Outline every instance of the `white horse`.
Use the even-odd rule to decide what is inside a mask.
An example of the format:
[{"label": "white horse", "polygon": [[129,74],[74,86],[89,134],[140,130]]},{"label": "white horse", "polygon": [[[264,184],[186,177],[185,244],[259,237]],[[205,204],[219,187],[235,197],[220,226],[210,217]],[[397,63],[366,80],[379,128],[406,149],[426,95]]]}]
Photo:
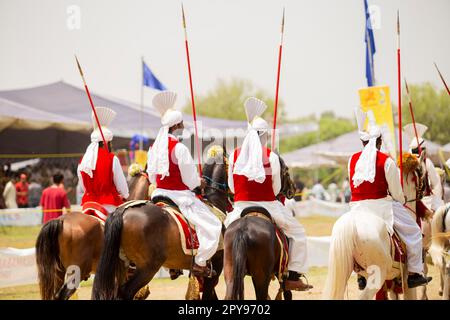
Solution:
[{"label": "white horse", "polygon": [[435,266],[437,266],[440,272],[440,286],[439,295],[442,295],[442,299],[446,300],[450,300],[450,262],[449,258],[450,246],[450,202],[445,205],[440,207],[434,214],[431,225],[432,231],[432,242],[429,253]]},{"label": "white horse", "polygon": [[[382,287],[386,281],[401,277],[403,285],[404,299],[416,299],[416,289],[408,289],[406,263],[397,268],[393,266],[394,262],[391,252],[391,241],[384,220],[372,213],[353,210],[339,217],[333,228],[329,256],[328,274],[323,295],[324,299],[344,299],[348,280],[354,270],[367,279],[366,287],[360,294],[360,299],[372,299]],[[415,211],[415,200],[420,194],[419,189],[423,183],[425,175],[423,156],[417,160],[413,169],[409,171],[405,170],[403,178],[404,184],[404,193],[409,201],[408,207]]]}]

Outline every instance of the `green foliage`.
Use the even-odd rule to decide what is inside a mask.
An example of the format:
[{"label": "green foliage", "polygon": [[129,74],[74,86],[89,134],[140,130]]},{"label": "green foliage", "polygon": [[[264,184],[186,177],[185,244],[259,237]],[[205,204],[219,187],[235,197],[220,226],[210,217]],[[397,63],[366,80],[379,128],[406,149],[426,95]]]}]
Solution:
[{"label": "green foliage", "polygon": [[309,145],[328,140],[338,136],[352,131],[356,129],[355,124],[349,119],[336,117],[333,112],[328,111],[321,114],[319,121],[319,130],[314,132],[310,132],[300,135],[281,139],[280,144],[280,152],[284,153],[308,146]]},{"label": "green foliage", "polygon": [[[417,85],[409,85],[413,110],[416,122],[421,123],[429,127],[425,135],[425,138],[444,145],[450,141],[450,99],[445,89],[438,91],[429,83]],[[409,109],[407,93],[405,89],[402,105],[402,114],[404,124],[411,123],[412,121]]]},{"label": "green foliage", "polygon": [[[231,81],[219,80],[215,88],[204,96],[195,96],[196,110],[197,114],[204,116],[234,120],[246,120],[245,110],[243,105],[246,98],[253,96],[264,101],[268,107],[263,115],[266,120],[272,121],[274,110],[274,100],[266,91],[259,89],[255,89],[250,81],[239,79],[232,79]],[[284,103],[279,99],[278,105],[277,118],[278,121],[283,121],[285,116],[284,107]],[[188,100],[183,108],[183,112],[191,114],[192,108],[190,100]]]}]

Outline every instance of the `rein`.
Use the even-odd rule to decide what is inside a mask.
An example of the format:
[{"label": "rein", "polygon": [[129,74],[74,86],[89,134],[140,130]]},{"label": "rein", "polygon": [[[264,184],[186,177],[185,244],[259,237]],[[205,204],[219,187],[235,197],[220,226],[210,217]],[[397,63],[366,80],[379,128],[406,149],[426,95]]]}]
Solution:
[{"label": "rein", "polygon": [[209,182],[206,187],[208,187],[215,190],[223,193],[227,193],[228,189],[228,187],[227,183],[220,183],[205,175],[203,175],[203,178]]}]

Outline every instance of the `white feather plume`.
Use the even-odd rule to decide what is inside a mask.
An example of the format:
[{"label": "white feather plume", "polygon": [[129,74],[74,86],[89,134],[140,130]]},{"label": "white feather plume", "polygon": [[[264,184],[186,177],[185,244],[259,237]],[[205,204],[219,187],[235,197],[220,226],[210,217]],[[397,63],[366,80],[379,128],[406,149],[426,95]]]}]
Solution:
[{"label": "white feather plume", "polygon": [[[97,107],[95,108],[99,122],[102,127],[107,127],[113,121],[116,116],[117,113],[113,110],[109,108],[105,107]],[[91,116],[94,127],[96,129],[98,128],[94,113],[92,112]]]},{"label": "white feather plume", "polygon": [[357,107],[354,111],[355,111],[355,115],[359,131],[364,131],[364,126],[367,116],[368,115],[364,112],[363,112],[361,108]]},{"label": "white feather plume", "polygon": [[162,116],[163,116],[168,109],[173,108],[174,105],[177,97],[177,93],[170,91],[163,91],[161,92],[156,94],[153,99],[152,101],[154,106]]},{"label": "white feather plume", "polygon": [[261,116],[264,112],[266,110],[267,106],[263,101],[254,97],[250,97],[245,101],[244,105],[248,122],[251,123],[255,118],[256,117]]},{"label": "white feather plume", "polygon": [[[411,123],[406,125],[403,128],[404,131],[410,139],[411,140],[415,139],[416,135],[415,137],[414,125]],[[416,127],[419,140],[421,138],[423,138],[423,136],[428,129],[428,127],[422,124],[418,123],[416,123]]]}]

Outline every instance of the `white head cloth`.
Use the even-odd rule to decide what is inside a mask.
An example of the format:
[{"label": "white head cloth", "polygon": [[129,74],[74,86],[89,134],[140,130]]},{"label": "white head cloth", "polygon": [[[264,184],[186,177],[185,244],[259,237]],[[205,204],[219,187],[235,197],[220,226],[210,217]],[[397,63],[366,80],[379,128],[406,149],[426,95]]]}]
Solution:
[{"label": "white head cloth", "polygon": [[160,175],[164,177],[169,175],[169,161],[168,136],[169,128],[181,122],[182,122],[182,112],[173,109],[177,97],[176,93],[169,91],[162,91],[154,96],[153,101],[154,107],[158,110],[161,115],[161,123],[162,125],[154,142],[148,153],[148,162],[147,171],[149,175]]},{"label": "white head cloth", "polygon": [[244,104],[248,121],[248,132],[244,140],[238,157],[234,165],[234,173],[240,175],[244,175],[251,181],[255,181],[259,183],[264,183],[266,176],[262,156],[262,145],[257,131],[268,131],[268,125],[266,121],[260,117],[267,107],[265,103],[257,98],[251,97],[246,100]]},{"label": "white head cloth", "polygon": [[428,127],[420,123],[416,123],[417,135],[419,139],[419,143],[418,145],[417,140],[415,133],[414,126],[411,122],[411,124],[408,124],[403,127],[404,132],[405,132],[410,140],[410,146],[409,144],[410,152],[414,149],[417,149],[419,144],[422,146],[424,146],[424,141],[423,136],[428,129]]},{"label": "white head cloth", "polygon": [[[97,161],[98,154],[99,142],[103,141],[100,130],[98,128],[93,111],[91,115],[94,129],[91,135],[91,143],[87,148],[79,167],[81,171],[87,173],[92,179],[93,175],[93,171],[95,170]],[[95,107],[96,111],[99,122],[106,142],[110,142],[113,138],[113,134],[107,126],[112,122],[116,115],[116,112],[109,108],[105,107]]]},{"label": "white head cloth", "polygon": [[[371,110],[366,114],[362,110],[358,108],[356,114],[360,137],[362,141],[368,141],[361,154],[356,164],[354,174],[352,180],[355,188],[365,181],[373,183],[376,175],[376,161],[377,153],[376,142],[377,138],[381,136],[381,129],[376,125],[374,116]],[[364,125],[366,117],[369,119],[368,128],[364,131]]]}]

